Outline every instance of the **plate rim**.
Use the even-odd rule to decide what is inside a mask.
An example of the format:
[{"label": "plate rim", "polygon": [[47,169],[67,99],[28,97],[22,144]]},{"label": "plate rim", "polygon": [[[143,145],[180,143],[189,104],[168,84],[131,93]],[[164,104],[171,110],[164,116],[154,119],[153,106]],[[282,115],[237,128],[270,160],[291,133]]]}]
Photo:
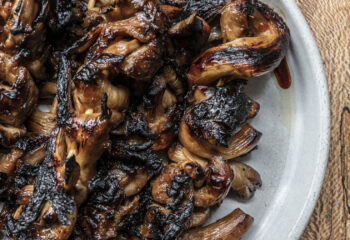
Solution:
[{"label": "plate rim", "polygon": [[319,99],[323,104],[320,105],[320,134],[319,138],[320,146],[320,157],[317,163],[317,168],[314,173],[310,189],[307,200],[304,205],[304,207],[301,211],[297,221],[289,234],[288,239],[299,239],[304,232],[311,218],[319,198],[322,188],[327,168],[329,155],[331,134],[331,118],[330,101],[328,84],[324,69],[323,62],[316,42],[313,34],[305,18],[295,0],[283,0],[296,20],[295,23],[297,27],[304,35],[304,42],[307,46],[307,55],[312,56],[314,61],[312,65],[312,71],[315,75],[315,79],[317,83],[320,99]]}]

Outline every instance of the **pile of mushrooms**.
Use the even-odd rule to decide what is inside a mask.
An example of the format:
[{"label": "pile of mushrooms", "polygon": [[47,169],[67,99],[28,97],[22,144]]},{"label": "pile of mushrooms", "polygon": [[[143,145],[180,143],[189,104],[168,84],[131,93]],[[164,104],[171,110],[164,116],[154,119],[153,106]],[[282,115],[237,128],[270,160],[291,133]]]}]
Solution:
[{"label": "pile of mushrooms", "polygon": [[230,192],[241,200],[249,200],[262,183],[259,173],[238,158],[255,149],[262,135],[248,122],[259,113],[259,103],[247,96],[244,89],[249,77],[259,76],[274,70],[285,56],[289,46],[290,36],[288,28],[280,16],[265,4],[256,0],[45,0],[2,0],[0,4],[0,201],[2,205],[0,212],[0,239],[49,239],[54,240],[77,239],[132,239],[191,240],[240,239],[248,230],[253,221],[252,217],[238,208],[216,222],[203,227],[210,215],[211,208],[220,205]]}]

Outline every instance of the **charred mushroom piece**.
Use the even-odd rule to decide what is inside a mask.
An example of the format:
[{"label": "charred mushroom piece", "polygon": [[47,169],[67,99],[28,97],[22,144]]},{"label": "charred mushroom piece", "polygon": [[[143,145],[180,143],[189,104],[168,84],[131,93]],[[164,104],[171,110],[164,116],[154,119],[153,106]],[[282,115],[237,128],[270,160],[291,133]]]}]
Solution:
[{"label": "charred mushroom piece", "polygon": [[146,94],[143,98],[144,101],[141,107],[139,108],[141,113],[143,113],[144,119],[148,126],[151,139],[154,141],[153,150],[160,150],[164,149],[170,145],[175,135],[177,118],[179,118],[179,108],[177,104],[177,100],[175,95],[166,86],[166,75],[161,74],[155,76],[154,80],[148,90]]},{"label": "charred mushroom piece", "polygon": [[[189,101],[194,101],[192,105],[186,109],[184,116],[184,120],[191,130],[191,132],[199,138],[203,138],[213,145],[220,145],[228,147],[228,142],[231,137],[239,126],[248,119],[248,112],[250,108],[250,104],[244,90],[244,81],[236,80],[223,86],[214,88],[208,87],[199,88],[194,89],[193,98]],[[202,91],[203,97],[198,96],[200,91]]]},{"label": "charred mushroom piece", "polygon": [[197,155],[205,158],[209,159],[214,156],[222,156],[226,160],[235,158],[243,155],[248,153],[254,149],[257,145],[260,139],[262,134],[258,131],[248,124],[245,124],[239,132],[233,136],[228,145],[228,147],[213,145],[207,142],[202,140],[198,140],[195,136],[191,135],[190,130],[186,125],[184,121],[181,122],[179,133],[179,137],[180,141],[188,150]]},{"label": "charred mushroom piece", "polygon": [[179,239],[182,240],[237,240],[241,238],[248,230],[250,226],[253,222],[253,218],[246,214],[240,209],[236,209],[230,214],[214,223],[202,228],[197,228],[189,230],[182,235]]},{"label": "charred mushroom piece", "polygon": [[100,204],[90,205],[83,206],[79,213],[78,220],[76,226],[72,235],[74,239],[81,240],[92,238],[99,239],[110,239],[116,236],[119,236],[120,225],[124,217],[136,210],[139,204],[140,200],[140,196],[136,196],[133,200],[129,200],[122,204],[117,204],[114,206]]},{"label": "charred mushroom piece", "polygon": [[251,107],[248,113],[249,118],[254,118],[258,113],[260,109],[260,104],[252,99],[250,98],[248,98],[248,102],[250,103]]},{"label": "charred mushroom piece", "polygon": [[21,125],[31,113],[37,100],[38,91],[32,78],[30,74],[25,67],[21,66],[18,61],[6,54],[0,51],[0,122],[11,125],[16,127]]},{"label": "charred mushroom piece", "polygon": [[[188,74],[188,82],[190,86],[195,84],[204,85],[212,85],[216,83],[218,79],[227,76],[234,76],[238,78],[242,78],[254,76],[259,76],[271,71],[277,67],[286,54],[290,40],[290,34],[287,26],[279,15],[266,5],[258,1],[239,0],[226,5],[221,17],[221,30],[223,33],[224,41],[229,41],[221,45],[208,49],[197,58],[192,64]],[[244,34],[247,30],[254,37]],[[252,27],[247,29],[248,25]]]},{"label": "charred mushroom piece", "polygon": [[186,224],[188,229],[190,228],[199,227],[205,224],[205,222],[209,219],[210,209],[211,208],[195,208],[192,215],[188,220]]},{"label": "charred mushroom piece", "polygon": [[144,223],[140,227],[140,237],[143,239],[155,238],[156,239],[176,239],[184,230],[186,226],[186,222],[192,214],[194,208],[193,204],[193,200],[189,200],[180,208],[176,211],[172,211],[168,210],[163,207],[156,204],[153,204],[148,207],[147,210]]},{"label": "charred mushroom piece", "polygon": [[92,177],[96,175],[96,168],[97,162],[103,153],[108,147],[110,144],[109,135],[108,135],[111,126],[109,122],[110,116],[97,113],[89,113],[85,114],[81,114],[73,118],[71,124],[67,130],[67,135],[66,139],[67,143],[67,150],[70,156],[75,156],[76,161],[80,167],[80,177],[75,188],[77,192],[75,199],[78,205],[82,204],[86,200],[88,192],[87,189],[88,182]]},{"label": "charred mushroom piece", "polygon": [[16,161],[23,155],[23,151],[14,148],[8,153],[0,153],[0,172],[8,175],[12,174],[12,173],[15,168]]},{"label": "charred mushroom piece", "polygon": [[9,147],[14,144],[16,140],[25,135],[27,131],[25,127],[23,126],[15,127],[10,125],[4,124],[0,124],[0,145],[7,147]]},{"label": "charred mushroom piece", "polygon": [[121,65],[121,69],[124,74],[129,77],[139,81],[149,81],[159,69],[163,64],[163,60],[162,55],[163,57],[164,48],[159,41],[156,40],[142,46],[138,49],[129,55],[124,60]]},{"label": "charred mushroom piece", "polygon": [[[48,55],[48,52],[44,42],[46,38],[45,20],[49,11],[49,1],[21,0],[23,1],[13,1],[12,5],[11,14],[7,14],[3,20],[5,21],[0,39],[0,49],[11,55],[17,55],[16,57],[21,59],[21,61],[29,70],[33,76],[39,79],[42,79],[46,77],[44,64]],[[20,52],[17,51],[21,48]]]},{"label": "charred mushroom piece", "polygon": [[195,205],[197,207],[209,207],[221,203],[228,193],[233,179],[233,172],[229,165],[222,159],[217,157],[212,159],[209,163],[205,171],[206,181],[204,186],[195,191],[194,195]]},{"label": "charred mushroom piece", "polygon": [[182,167],[176,164],[168,164],[164,169],[160,175],[156,178],[152,184],[152,195],[154,200],[159,203],[163,204],[167,204],[167,207],[172,208],[176,208],[186,199],[191,199],[193,195],[193,187],[190,181],[190,177],[183,171]]},{"label": "charred mushroom piece", "polygon": [[235,80],[220,87],[195,87],[192,91],[188,98],[189,107],[186,109],[180,125],[179,134],[179,140],[188,150],[197,155],[205,158],[210,159],[214,156],[221,156],[225,159],[229,159],[237,157],[249,152],[256,147],[256,146],[262,134],[253,128],[249,124],[245,124],[237,133],[237,129],[248,119],[249,115],[253,116],[256,112],[257,104],[252,104],[254,101],[248,99],[244,92],[243,87],[244,81]]},{"label": "charred mushroom piece", "polygon": [[232,182],[231,189],[238,197],[245,200],[249,199],[253,197],[254,193],[257,188],[261,187],[262,183],[262,181],[258,172],[251,167],[243,163],[233,161],[229,164],[232,169],[234,174],[234,177]]},{"label": "charred mushroom piece", "polygon": [[56,125],[56,119],[55,121],[56,115],[57,99],[55,98],[49,112],[44,112],[36,108],[30,116],[28,120],[26,121],[26,125],[31,133],[42,135],[49,136],[52,130]]},{"label": "charred mushroom piece", "polygon": [[65,135],[63,130],[56,127],[52,132],[47,146],[47,150],[45,158],[38,170],[34,182],[34,190],[29,200],[22,202],[27,205],[20,205],[9,219],[7,223],[7,227],[12,235],[21,238],[46,236],[48,229],[50,229],[50,236],[54,239],[67,239],[71,233],[75,223],[76,207],[73,200],[67,193],[79,178],[79,171],[75,168],[80,166],[75,163],[74,156],[66,159],[66,152]]}]

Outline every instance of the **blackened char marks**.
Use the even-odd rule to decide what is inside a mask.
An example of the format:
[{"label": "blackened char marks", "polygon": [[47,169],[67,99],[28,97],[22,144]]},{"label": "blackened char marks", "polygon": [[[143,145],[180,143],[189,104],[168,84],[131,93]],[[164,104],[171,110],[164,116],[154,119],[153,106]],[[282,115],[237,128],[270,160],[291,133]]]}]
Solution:
[{"label": "blackened char marks", "polygon": [[[106,54],[102,54],[102,55],[95,59],[88,61],[78,73],[74,76],[74,80],[81,81],[87,84],[88,83],[97,84],[98,75],[100,71],[107,68],[108,67],[118,67],[118,63],[119,64],[124,60],[124,56],[122,55]],[[71,50],[66,50],[69,51]]]},{"label": "blackened char marks", "polygon": [[196,11],[198,15],[206,20],[210,19],[217,14],[218,10],[219,10],[226,4],[227,0],[188,0],[186,5],[183,7],[184,11],[188,12],[191,14]]},{"label": "blackened char marks", "polygon": [[33,150],[41,146],[45,146],[47,142],[48,138],[45,136],[38,135],[38,136],[31,137],[25,136],[17,140],[17,141],[15,144],[16,148],[17,148],[25,152],[28,152]]},{"label": "blackened char marks", "polygon": [[183,201],[185,198],[185,193],[186,185],[188,185],[190,181],[190,177],[185,174],[181,174],[174,177],[174,179],[171,184],[171,186],[168,190],[167,188],[167,193],[169,197],[175,197],[175,200],[171,203],[167,204],[166,207],[167,209],[176,210],[177,210],[179,206]]},{"label": "blackened char marks", "polygon": [[75,7],[76,3],[76,1],[74,0],[56,0],[55,3],[56,3],[55,8],[55,12],[57,19],[57,29],[62,29],[70,20],[72,16],[72,8]]},{"label": "blackened char marks", "polygon": [[64,192],[62,187],[58,186],[55,168],[53,164],[53,154],[55,150],[56,139],[59,129],[55,128],[52,132],[52,134],[48,142],[46,156],[43,162],[40,166],[34,184],[34,191],[33,195],[30,199],[28,205],[24,206],[20,217],[16,220],[9,216],[7,227],[14,236],[27,236],[26,231],[34,221],[38,218],[41,209],[45,201],[49,201],[52,207],[56,213],[59,220],[63,225],[67,225],[71,224],[66,215],[69,214],[73,214],[74,208],[74,201]]},{"label": "blackened char marks", "polygon": [[147,212],[148,207],[152,204],[153,198],[151,192],[151,187],[149,184],[139,193],[140,199],[137,208],[131,213],[123,216],[121,221],[119,224],[120,230],[121,232],[125,232],[129,234],[131,234],[141,239],[141,235],[138,229],[138,226],[143,223],[145,217]]},{"label": "blackened char marks", "polygon": [[154,240],[158,239],[167,240],[174,240],[186,229],[185,225],[185,221],[192,215],[194,207],[194,200],[192,199],[183,207],[181,211],[177,212],[173,212],[168,214],[163,214],[159,208],[153,208],[154,213],[154,217],[149,227],[151,230],[151,237],[146,240]]},{"label": "blackened char marks", "polygon": [[192,106],[186,111],[185,120],[189,126],[191,131],[198,137],[211,138],[215,139],[220,144],[224,146],[228,146],[228,142],[239,126],[248,119],[248,112],[251,107],[247,97],[244,92],[244,88],[245,80],[235,80],[220,87],[210,88],[205,91],[214,91],[213,96]]},{"label": "blackened char marks", "polygon": [[14,35],[21,34],[19,33],[29,34],[33,32],[34,30],[34,25],[44,22],[47,17],[48,8],[49,2],[49,0],[41,0],[39,1],[40,7],[39,12],[34,21],[32,26],[23,26],[23,25],[22,21],[21,23],[22,15],[26,13],[23,11],[28,11],[28,9],[24,9],[23,0],[19,0],[17,5],[14,11],[14,13],[17,17],[15,22],[10,31]]},{"label": "blackened char marks", "polygon": [[87,202],[87,205],[96,205],[98,204],[112,206],[118,206],[120,202],[124,199],[124,195],[123,190],[120,186],[116,176],[104,174],[104,171],[98,173],[99,174],[89,181],[88,188],[90,195]]},{"label": "blackened char marks", "polygon": [[121,161],[123,165],[130,166],[131,168],[140,167],[144,167],[149,170],[154,174],[159,174],[163,168],[162,161],[154,151],[151,148],[153,144],[151,141],[141,144],[136,144],[130,145],[122,140],[112,138],[112,145],[111,156],[117,158]]},{"label": "blackened char marks", "polygon": [[239,67],[250,66],[254,71],[258,72],[267,69],[272,65],[279,61],[283,51],[286,51],[286,48],[280,47],[280,42],[285,43],[285,41],[281,41],[281,38],[278,38],[266,48],[249,48],[245,46],[239,47],[230,46],[209,52],[197,61],[198,62],[193,63],[199,66],[205,66],[205,64],[211,65],[218,64],[226,64]]},{"label": "blackened char marks", "polygon": [[4,197],[6,192],[8,188],[7,183],[6,185],[8,178],[8,177],[6,173],[0,172],[0,200],[3,200],[3,196]]},{"label": "blackened char marks", "polygon": [[69,123],[71,119],[71,115],[69,111],[70,97],[70,90],[69,86],[70,82],[70,62],[67,55],[63,53],[62,52],[60,59],[59,65],[59,69],[57,81],[57,102],[58,100],[57,109],[57,114],[56,121],[58,126],[64,126]]},{"label": "blackened char marks", "polygon": [[29,165],[31,164],[26,164],[22,162],[20,162],[20,163],[16,170],[15,171],[14,176],[15,174],[14,181],[14,186],[16,190],[20,190],[23,187],[29,184],[30,184],[29,178],[32,178],[37,176],[39,170],[39,166]]}]

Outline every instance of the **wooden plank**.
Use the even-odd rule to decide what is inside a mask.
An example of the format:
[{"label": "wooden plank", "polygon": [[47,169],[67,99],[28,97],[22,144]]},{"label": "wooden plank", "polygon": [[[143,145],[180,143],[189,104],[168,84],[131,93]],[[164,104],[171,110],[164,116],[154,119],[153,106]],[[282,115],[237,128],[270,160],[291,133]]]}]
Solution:
[{"label": "wooden plank", "polygon": [[331,130],[331,146],[328,167],[322,191],[315,210],[309,224],[304,233],[301,239],[304,240],[323,239],[338,240],[345,240],[350,239],[350,132],[350,27],[350,0],[296,0],[306,18],[313,32],[322,56],[328,81],[330,93],[332,125]]}]

